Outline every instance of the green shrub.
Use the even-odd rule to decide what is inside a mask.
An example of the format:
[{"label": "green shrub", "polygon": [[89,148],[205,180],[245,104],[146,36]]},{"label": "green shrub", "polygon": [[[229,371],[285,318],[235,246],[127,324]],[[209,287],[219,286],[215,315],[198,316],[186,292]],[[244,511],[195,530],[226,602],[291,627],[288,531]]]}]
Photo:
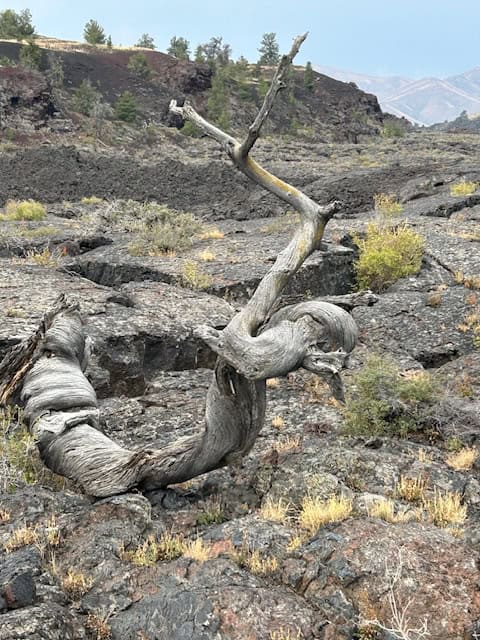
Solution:
[{"label": "green shrub", "polygon": [[0,492],[12,491],[23,484],[35,484],[39,482],[45,482],[51,486],[59,488],[59,478],[50,472],[43,464],[36,448],[34,436],[30,433],[24,424],[21,410],[15,407],[0,408]]},{"label": "green shrub", "polygon": [[313,92],[314,88],[314,84],[315,78],[311,62],[308,61],[305,67],[303,81],[305,89],[310,92]]},{"label": "green shrub", "polygon": [[39,69],[42,55],[40,47],[31,40],[27,45],[23,46],[20,51],[19,58],[20,65],[26,68],[31,69]]},{"label": "green shrub", "polygon": [[421,266],[424,244],[424,239],[404,224],[394,227],[370,223],[367,228],[367,232],[364,240],[356,236],[355,241],[359,248],[359,257],[356,263],[357,284],[360,289],[370,289],[376,292],[381,292],[385,290],[395,282],[401,278],[418,273]]},{"label": "green shrub", "polygon": [[20,201],[10,200],[6,203],[4,210],[5,210],[5,214],[0,214],[0,220],[24,220],[28,221],[41,220],[46,216],[46,210],[42,204],[33,200]]},{"label": "green shrub", "polygon": [[134,97],[129,91],[125,91],[118,99],[115,105],[115,112],[116,118],[125,122],[134,122],[137,116],[137,109]]},{"label": "green shrub", "polygon": [[387,138],[391,138],[402,137],[405,135],[405,131],[401,124],[395,121],[386,121],[383,127],[382,133],[383,137]]},{"label": "green shrub", "polygon": [[160,205],[153,203],[143,205],[134,204],[135,209],[134,216],[138,221],[127,223],[128,229],[136,234],[136,238],[129,245],[129,252],[134,256],[145,255],[156,256],[170,253],[190,247],[199,236],[205,226],[191,214],[179,212],[171,209],[165,205]]},{"label": "green shrub", "polygon": [[204,272],[199,269],[197,263],[188,259],[183,265],[182,276],[182,284],[188,288],[197,289],[207,289],[212,283],[213,279],[209,274]]},{"label": "green shrub", "polygon": [[89,80],[82,80],[81,84],[77,88],[74,93],[73,101],[76,109],[81,113],[88,116],[92,114],[95,104],[100,100],[101,96],[99,92],[94,88]]},{"label": "green shrub", "polygon": [[362,435],[367,436],[387,434],[404,436],[415,429],[427,418],[432,405],[438,394],[438,388],[435,380],[426,371],[414,371],[403,374],[390,358],[372,354],[368,359],[363,368],[352,377],[352,391],[348,392],[344,411],[345,425],[344,430],[347,435]]},{"label": "green shrub", "polygon": [[185,120],[182,128],[180,131],[183,135],[196,138],[200,137],[204,134],[203,133],[197,126],[190,121],[189,120]]},{"label": "green shrub", "polygon": [[138,53],[131,56],[127,65],[129,70],[139,77],[143,79],[149,79],[152,73],[152,70],[148,63],[146,56],[142,53]]}]

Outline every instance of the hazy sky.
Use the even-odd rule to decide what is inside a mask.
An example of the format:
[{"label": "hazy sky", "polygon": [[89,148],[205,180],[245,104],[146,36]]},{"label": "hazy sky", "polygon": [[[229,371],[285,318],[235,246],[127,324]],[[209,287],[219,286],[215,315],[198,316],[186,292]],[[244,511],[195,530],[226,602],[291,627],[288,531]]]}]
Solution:
[{"label": "hazy sky", "polygon": [[443,77],[468,70],[480,64],[479,32],[480,28],[480,0],[245,0],[234,2],[227,0],[129,0],[85,0],[77,1],[47,0],[1,1],[0,8],[30,9],[37,32],[62,38],[81,40],[85,23],[92,18],[98,21],[116,44],[130,45],[136,42],[143,32],[153,35],[158,50],[164,51],[173,35],[187,37],[192,48],[214,36],[221,36],[232,46],[234,58],[243,55],[253,62],[259,57],[257,51],[262,34],[275,31],[282,51],[288,50],[292,37],[307,30],[310,34],[296,60],[300,65],[308,60],[315,64],[332,66],[352,71],[382,75],[403,75],[415,78],[426,76]]}]

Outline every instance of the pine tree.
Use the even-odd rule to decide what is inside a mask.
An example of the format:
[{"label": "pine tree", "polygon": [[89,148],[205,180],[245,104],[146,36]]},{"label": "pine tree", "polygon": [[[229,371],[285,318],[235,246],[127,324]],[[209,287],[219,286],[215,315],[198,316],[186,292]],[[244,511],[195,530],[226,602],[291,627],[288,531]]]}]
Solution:
[{"label": "pine tree", "polygon": [[303,80],[305,89],[306,89],[311,92],[313,91],[314,87],[314,74],[311,62],[309,61],[308,60],[305,67],[304,76]]},{"label": "pine tree", "polygon": [[77,111],[85,115],[90,116],[95,103],[96,102],[101,99],[99,92],[94,88],[89,80],[84,79],[74,92],[74,103]]},{"label": "pine tree", "polygon": [[107,39],[106,44],[109,49],[111,49],[113,46],[111,35],[109,35]]},{"label": "pine tree", "polygon": [[146,48],[154,50],[155,46],[153,37],[146,33],[144,33],[139,39],[137,43],[133,46],[138,47]]},{"label": "pine tree", "polygon": [[131,56],[127,65],[129,70],[139,77],[143,79],[148,79],[151,75],[152,70],[148,63],[146,56],[142,53],[138,53]]},{"label": "pine tree", "polygon": [[216,67],[224,67],[229,63],[231,54],[231,46],[223,42],[223,37],[212,37],[209,42],[198,46],[196,52],[196,62],[197,60],[197,55],[201,54],[206,61],[213,70]]},{"label": "pine tree", "polygon": [[213,75],[212,84],[207,103],[207,110],[209,118],[225,131],[229,128],[228,100],[227,97],[225,76],[222,69]]},{"label": "pine tree", "polygon": [[170,41],[167,53],[179,59],[189,59],[190,54],[189,47],[190,46],[189,41],[182,37],[173,36]]},{"label": "pine tree", "polygon": [[19,58],[20,64],[24,67],[31,69],[39,69],[42,55],[40,47],[33,42],[35,41],[30,41],[26,46],[22,46],[19,54]]},{"label": "pine tree", "polygon": [[127,122],[131,122],[135,121],[137,114],[137,110],[135,101],[133,95],[129,91],[125,91],[118,99],[115,105],[115,115],[117,119]]},{"label": "pine tree", "polygon": [[279,48],[278,44],[276,40],[276,34],[272,32],[263,34],[260,47],[258,50],[260,54],[259,64],[264,65],[277,65],[280,59]]},{"label": "pine tree", "polygon": [[27,9],[23,10],[18,13],[10,9],[0,11],[0,38],[7,39],[17,39],[21,40],[25,38],[33,38],[35,35],[35,29],[31,21],[32,17],[30,11]]},{"label": "pine tree", "polygon": [[93,45],[104,44],[106,43],[106,37],[104,29],[100,26],[98,22],[94,20],[90,20],[85,24],[83,35],[86,42]]},{"label": "pine tree", "polygon": [[194,61],[198,64],[204,64],[206,61],[205,54],[204,54],[202,45],[198,45],[195,50],[194,59]]}]

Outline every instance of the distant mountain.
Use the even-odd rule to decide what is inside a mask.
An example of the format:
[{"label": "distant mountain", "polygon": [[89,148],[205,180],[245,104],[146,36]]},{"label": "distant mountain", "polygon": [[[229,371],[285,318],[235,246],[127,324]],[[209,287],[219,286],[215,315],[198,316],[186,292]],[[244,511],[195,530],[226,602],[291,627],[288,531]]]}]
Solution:
[{"label": "distant mountain", "polygon": [[395,76],[389,77],[373,76],[340,70],[330,67],[315,66],[315,70],[346,82],[353,82],[361,89],[373,93],[378,97],[382,110],[407,119],[417,124],[428,125],[457,118],[461,112],[476,113],[480,111],[480,67],[475,68],[463,74],[452,76],[446,79],[426,78],[414,81],[408,78]]}]

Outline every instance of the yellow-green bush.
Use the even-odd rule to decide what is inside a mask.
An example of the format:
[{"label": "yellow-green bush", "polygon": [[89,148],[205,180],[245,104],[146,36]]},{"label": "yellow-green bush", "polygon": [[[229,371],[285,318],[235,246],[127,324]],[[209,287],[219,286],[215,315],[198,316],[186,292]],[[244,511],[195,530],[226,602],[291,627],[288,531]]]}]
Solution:
[{"label": "yellow-green bush", "polygon": [[104,203],[103,199],[96,196],[90,196],[88,197],[83,197],[81,200],[81,204],[88,205],[96,205]]},{"label": "yellow-green bush", "polygon": [[359,257],[356,264],[357,284],[360,289],[370,289],[376,292],[382,292],[398,280],[404,277],[416,274],[420,270],[424,245],[423,238],[406,225],[391,227],[374,223],[369,223],[365,238],[356,237],[355,241],[359,248]]},{"label": "yellow-green bush", "polygon": [[374,195],[374,207],[376,212],[385,217],[389,218],[399,214],[403,211],[403,206],[400,204],[395,196],[391,194],[382,193],[378,193]]},{"label": "yellow-green bush", "polygon": [[453,196],[467,196],[471,195],[476,191],[478,187],[477,183],[465,181],[465,178],[459,182],[451,185],[450,190],[450,194]]},{"label": "yellow-green bush", "polygon": [[182,276],[182,282],[184,286],[194,289],[207,289],[212,284],[213,280],[212,276],[200,270],[195,262],[188,259],[183,265]]},{"label": "yellow-green bush", "polygon": [[352,386],[347,395],[344,411],[345,426],[344,430],[347,435],[363,435],[368,436],[386,434],[403,436],[412,431],[426,418],[438,394],[438,387],[436,382],[427,371],[415,371],[404,373],[387,357],[376,355],[371,355],[361,370],[353,376],[351,382]]},{"label": "yellow-green bush", "polygon": [[[134,256],[143,255],[155,256],[170,253],[190,247],[196,239],[200,239],[201,234],[205,229],[204,224],[189,213],[179,212],[171,209],[167,206],[154,203],[143,204],[126,202],[123,211],[118,211],[119,217],[129,215],[131,220],[126,219],[125,227],[137,236],[129,245],[129,252]],[[131,210],[126,209],[130,206]]]},{"label": "yellow-green bush", "polygon": [[13,491],[24,484],[46,483],[53,488],[61,488],[63,480],[46,468],[41,460],[36,446],[34,437],[23,422],[23,418],[21,410],[15,407],[0,408],[0,492]]},{"label": "yellow-green bush", "polygon": [[0,220],[24,220],[28,221],[41,220],[45,217],[46,211],[43,205],[37,201],[31,200],[20,201],[8,200],[4,208],[5,213],[0,215]]}]

